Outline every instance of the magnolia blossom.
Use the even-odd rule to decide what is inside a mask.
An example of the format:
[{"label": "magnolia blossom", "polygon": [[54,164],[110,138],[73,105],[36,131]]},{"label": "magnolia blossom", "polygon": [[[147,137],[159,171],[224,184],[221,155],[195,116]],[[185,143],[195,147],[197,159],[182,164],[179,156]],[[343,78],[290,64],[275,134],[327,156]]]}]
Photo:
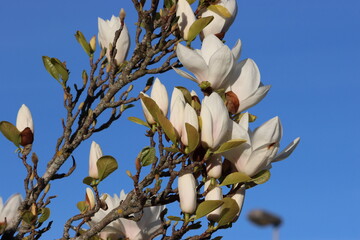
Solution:
[{"label": "magnolia blossom", "polygon": [[188,33],[191,25],[195,22],[196,18],[192,9],[190,5],[187,0],[179,0],[177,4],[176,16],[179,17],[178,22],[179,28],[181,32],[184,39],[187,40],[188,40]]},{"label": "magnolia blossom", "polygon": [[237,215],[238,217],[240,214],[243,206],[245,195],[245,191],[246,189],[245,185],[242,185],[235,193],[231,198],[235,200],[239,207],[239,211]]},{"label": "magnolia blossom", "polygon": [[[110,238],[112,240],[123,239],[123,238],[131,240],[147,240],[161,227],[161,223],[160,214],[165,208],[165,206],[154,206],[152,207],[147,207],[143,209],[143,214],[140,220],[137,222],[123,218],[119,218],[118,220],[112,222],[101,231],[100,236],[102,239],[106,239]],[[90,226],[100,221],[111,211],[115,208],[119,206],[121,201],[125,200],[126,195],[122,189],[119,198],[116,194],[112,197],[108,195],[105,201],[109,209],[105,210],[101,209],[92,217],[90,223],[89,221]]]},{"label": "magnolia blossom", "polygon": [[278,154],[279,147],[282,134],[282,128],[281,123],[278,117],[275,117],[266,122],[252,132],[248,127],[248,114],[246,113],[240,120],[239,124],[233,122],[232,131],[232,138],[237,139],[241,138],[247,141],[238,147],[223,154],[227,159],[234,163],[238,171],[246,174],[249,176],[253,176],[262,170],[270,168],[272,162],[283,160],[291,154],[299,142],[300,138],[297,138],[285,148],[282,152]]},{"label": "magnolia blossom", "polygon": [[[151,97],[156,103],[164,115],[166,116],[168,111],[168,107],[169,103],[168,102],[168,94],[166,88],[160,81],[158,78],[156,78],[152,87],[151,96]],[[153,117],[146,107],[142,100],[141,101],[141,102],[144,114],[146,119],[149,124],[153,124],[156,122],[155,121]],[[143,96],[149,97],[147,94],[141,93],[145,95]]]},{"label": "magnolia blossom", "polygon": [[90,209],[93,209],[95,206],[95,197],[92,189],[87,187],[86,190],[86,201],[89,206]]},{"label": "magnolia blossom", "polygon": [[202,123],[201,136],[201,141],[203,146],[207,148],[214,149],[218,148],[221,144],[225,142],[227,136],[230,130],[230,121],[227,108],[225,106],[220,96],[214,91],[210,96],[205,96],[202,102],[201,108],[201,112],[200,114]]},{"label": "magnolia blossom", "polygon": [[235,107],[231,113],[238,113],[243,111],[253,106],[262,100],[266,95],[270,89],[270,85],[263,86],[263,85],[260,81],[260,73],[258,68],[255,62],[251,59],[245,59],[235,65],[232,77],[229,80],[229,85],[226,91],[227,96],[232,96],[228,93],[232,92],[235,94],[237,99],[233,99],[227,97],[227,100],[230,101],[236,102]]},{"label": "magnolia blossom", "polygon": [[19,194],[13,194],[6,202],[4,206],[3,201],[1,197],[0,198],[0,225],[4,224],[6,222],[8,223],[12,221],[16,216],[18,212],[18,209],[22,201],[23,200],[21,195]]},{"label": "magnolia blossom", "polygon": [[185,104],[186,102],[183,93],[178,88],[174,88],[173,92],[172,93],[170,108],[170,119],[169,119],[172,124],[177,132],[179,136],[181,136],[183,127],[182,128],[184,117]]},{"label": "magnolia blossom", "polygon": [[93,178],[98,178],[98,172],[97,163],[98,159],[102,157],[103,155],[100,145],[93,141],[91,145],[89,157],[89,176]]},{"label": "magnolia blossom", "polygon": [[183,213],[186,213],[191,214],[195,212],[197,205],[196,180],[193,175],[192,173],[187,173],[180,176],[178,178],[178,191],[180,203],[180,207]]},{"label": "magnolia blossom", "polygon": [[[205,197],[205,200],[222,200],[223,198],[222,190],[221,187],[217,186],[216,186],[208,192]],[[222,209],[221,205],[220,207],[219,207],[207,215],[207,219],[211,221],[217,221],[219,220]],[[211,181],[212,180],[209,180],[205,182],[204,189],[207,190],[210,185]]]},{"label": "magnolia blossom", "polygon": [[191,125],[197,130],[199,129],[198,122],[198,117],[193,107],[191,107],[187,102],[184,109],[184,116],[182,128],[181,140],[183,144],[187,146],[188,144],[188,137],[186,129],[186,123],[190,124]]},{"label": "magnolia blossom", "polygon": [[[109,46],[112,45],[115,37],[115,32],[120,29],[121,25],[120,18],[113,15],[111,20],[105,20],[99,17],[98,20],[98,40],[101,48],[107,48],[106,55],[109,62],[110,60],[110,50]],[[116,43],[116,48],[117,52],[115,58],[117,64],[121,64],[126,58],[130,45],[130,38],[128,30],[125,23],[119,37]]]},{"label": "magnolia blossom", "polygon": [[213,21],[207,26],[204,28],[202,32],[205,37],[209,35],[216,34],[225,34],[231,25],[234,21],[237,14],[237,4],[236,0],[222,0],[216,5],[219,5],[227,9],[227,10],[231,15],[230,17],[226,18],[208,9],[201,14],[201,17],[205,17],[212,16],[214,17]]},{"label": "magnolia blossom", "polygon": [[34,134],[34,128],[32,116],[30,111],[28,107],[24,104],[20,107],[20,108],[17,115],[16,125],[17,129],[21,132],[26,128],[28,127]]},{"label": "magnolia blossom", "polygon": [[222,173],[222,156],[219,154],[215,154],[217,155],[212,155],[206,162],[206,169],[208,177],[216,178],[217,179],[221,177]]},{"label": "magnolia blossom", "polygon": [[201,82],[208,81],[213,89],[227,88],[229,84],[227,82],[228,76],[233,70],[233,66],[236,60],[232,51],[225,45],[214,35],[209,35],[204,40],[200,50],[197,49],[193,50],[180,44],[177,45],[177,49],[176,51],[178,58],[185,68],[194,74],[195,77],[180,69],[175,69],[176,72],[182,76],[200,84]]}]

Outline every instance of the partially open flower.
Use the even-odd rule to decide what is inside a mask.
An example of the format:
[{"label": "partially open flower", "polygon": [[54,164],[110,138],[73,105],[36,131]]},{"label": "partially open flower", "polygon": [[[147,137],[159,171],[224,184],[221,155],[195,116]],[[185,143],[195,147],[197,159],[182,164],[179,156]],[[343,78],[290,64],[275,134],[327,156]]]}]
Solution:
[{"label": "partially open flower", "polygon": [[98,179],[98,172],[97,163],[98,159],[102,157],[103,155],[100,145],[93,141],[91,145],[89,159],[89,176],[96,179],[97,177]]},{"label": "partially open flower", "polygon": [[[113,43],[115,36],[115,32],[119,30],[121,26],[120,18],[118,17],[112,16],[111,20],[105,20],[99,17],[98,20],[98,40],[101,48],[107,48],[106,56],[110,63],[110,47]],[[117,64],[121,64],[126,58],[130,45],[130,37],[125,23],[119,37],[116,43],[116,51],[115,59]]]}]

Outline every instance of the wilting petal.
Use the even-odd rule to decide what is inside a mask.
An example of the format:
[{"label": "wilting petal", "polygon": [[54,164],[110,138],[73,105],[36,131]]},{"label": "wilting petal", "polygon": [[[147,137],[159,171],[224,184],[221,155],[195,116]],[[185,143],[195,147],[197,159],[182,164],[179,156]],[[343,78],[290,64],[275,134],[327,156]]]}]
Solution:
[{"label": "wilting petal", "polygon": [[293,141],[280,153],[271,161],[274,162],[280,161],[285,159],[289,156],[290,156],[297,146],[300,141],[300,138],[298,137]]},{"label": "wilting petal", "polygon": [[179,18],[178,22],[179,28],[182,34],[184,39],[187,40],[188,38],[188,34],[190,26],[193,24],[196,19],[196,18],[192,9],[190,5],[187,0],[179,0],[177,4],[177,9],[176,14]]},{"label": "wilting petal", "polygon": [[24,104],[20,107],[20,108],[17,115],[16,125],[17,129],[21,132],[26,128],[29,127],[34,134],[34,129],[32,116],[30,111],[28,107]]},{"label": "wilting petal", "polygon": [[183,213],[186,213],[191,214],[195,212],[197,205],[196,181],[192,173],[187,173],[177,178],[179,179],[178,180],[178,195],[179,193],[180,206]]},{"label": "wilting petal", "polygon": [[97,163],[98,159],[102,157],[103,155],[102,150],[100,147],[100,145],[93,141],[91,145],[89,159],[89,176],[93,178],[98,178],[98,172]]}]

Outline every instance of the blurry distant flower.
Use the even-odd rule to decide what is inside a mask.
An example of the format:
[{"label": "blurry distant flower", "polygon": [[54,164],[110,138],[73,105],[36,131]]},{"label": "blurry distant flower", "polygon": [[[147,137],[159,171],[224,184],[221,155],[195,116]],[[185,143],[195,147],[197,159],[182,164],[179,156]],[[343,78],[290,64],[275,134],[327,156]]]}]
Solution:
[{"label": "blurry distant flower", "polygon": [[[106,55],[109,62],[110,60],[110,50],[109,46],[112,45],[115,37],[115,32],[120,29],[121,25],[120,18],[118,17],[112,16],[111,20],[105,20],[99,17],[98,20],[98,38],[101,48],[107,48]],[[116,47],[117,52],[115,58],[117,64],[121,64],[126,58],[130,45],[130,37],[125,23],[121,33],[119,39],[117,40]]]},{"label": "blurry distant flower", "polygon": [[98,159],[102,157],[103,155],[100,145],[93,141],[91,145],[89,159],[89,176],[93,178],[98,178],[98,172],[97,163]]},{"label": "blurry distant flower", "polygon": [[[145,240],[150,239],[153,233],[161,227],[160,213],[164,210],[165,206],[155,206],[153,207],[148,207],[143,209],[143,214],[141,219],[137,222],[123,218],[119,218],[119,219],[111,223],[100,232],[100,237],[104,239],[110,238],[112,240],[117,240],[123,238],[131,240]],[[110,211],[119,206],[120,202],[126,198],[126,195],[122,189],[119,198],[115,193],[114,197],[108,196],[105,200],[108,207],[106,211],[101,209],[91,218],[90,225],[94,224],[102,220]]]},{"label": "blurry distant flower", "polygon": [[212,34],[218,34],[222,35],[225,34],[233,22],[237,14],[237,4],[236,0],[222,0],[216,5],[219,5],[227,9],[227,10],[231,15],[231,17],[225,18],[214,12],[210,10],[207,10],[202,13],[201,16],[202,17],[214,16],[214,18],[212,22],[206,27],[204,29],[202,32],[204,36],[205,37]]},{"label": "blurry distant flower", "polygon": [[178,22],[179,28],[182,34],[184,39],[187,40],[188,38],[188,34],[190,26],[193,24],[196,19],[196,18],[192,9],[190,5],[187,0],[179,0],[177,4],[177,9],[176,14],[179,18]]},{"label": "blurry distant flower", "polygon": [[225,142],[227,135],[230,131],[230,121],[229,117],[228,112],[220,96],[214,91],[210,96],[205,96],[202,102],[201,109],[201,113],[200,113],[202,124],[201,135],[201,139],[203,146],[211,149],[215,149]]},{"label": "blurry distant flower", "polygon": [[180,203],[180,207],[183,213],[186,213],[191,214],[195,212],[197,205],[196,180],[191,172],[178,177],[178,190]]},{"label": "blurry distant flower", "polygon": [[0,196],[0,226],[4,224],[6,222],[8,223],[12,221],[16,215],[18,211],[18,209],[20,205],[22,200],[23,200],[20,194],[15,194],[11,196],[4,205],[3,202],[2,198]]},{"label": "blurry distant flower", "polygon": [[[164,115],[166,116],[168,111],[168,104],[169,106],[168,99],[168,95],[167,91],[165,87],[160,81],[157,77],[153,85],[151,93],[151,99],[153,99],[156,103]],[[149,124],[153,124],[156,122],[155,121],[151,114],[146,107],[142,100],[141,101],[141,102],[144,114],[146,119]],[[150,97],[148,95],[143,93],[146,97]]]},{"label": "blurry distant flower", "polygon": [[223,154],[227,159],[233,162],[239,172],[242,172],[250,176],[253,176],[262,170],[270,168],[272,162],[283,160],[291,154],[299,142],[300,138],[296,139],[291,143],[279,154],[278,153],[280,142],[282,135],[282,128],[281,123],[278,117],[274,117],[256,129],[252,133],[248,128],[248,114],[246,113],[240,120],[239,124],[233,122],[232,138],[237,139],[241,138],[247,140],[247,141],[238,147]]}]

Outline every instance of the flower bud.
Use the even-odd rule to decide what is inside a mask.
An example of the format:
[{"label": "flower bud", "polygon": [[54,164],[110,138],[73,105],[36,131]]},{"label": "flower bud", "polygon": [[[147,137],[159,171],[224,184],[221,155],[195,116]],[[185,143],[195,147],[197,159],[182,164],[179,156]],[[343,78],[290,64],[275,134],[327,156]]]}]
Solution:
[{"label": "flower bud", "polygon": [[206,169],[208,177],[215,178],[217,179],[221,177],[222,171],[222,159],[221,155],[212,155],[206,162]]},{"label": "flower bud", "polygon": [[178,177],[178,191],[180,202],[180,206],[183,213],[186,213],[191,214],[195,212],[197,205],[196,180],[193,175],[192,173],[187,173],[183,175]]},{"label": "flower bud", "polygon": [[86,202],[89,206],[89,209],[93,209],[95,206],[95,197],[92,189],[90,188],[86,188],[86,195],[85,200],[86,198]]},{"label": "flower bud", "polygon": [[192,24],[195,22],[196,18],[192,9],[190,5],[187,0],[179,0],[177,4],[176,16],[179,17],[178,24],[180,31],[184,39],[184,40],[188,40],[188,36],[189,30]]},{"label": "flower bud", "polygon": [[[222,200],[223,198],[222,190],[221,187],[217,186],[216,186],[208,192],[205,197],[205,200]],[[211,221],[218,221],[222,210],[222,209],[221,205],[220,207],[216,209],[207,215],[207,219]],[[210,185],[211,181],[212,180],[209,180],[205,182],[205,190],[207,190]]]},{"label": "flower bud", "polygon": [[95,52],[96,50],[96,36],[93,36],[90,40],[89,44],[92,52]]},{"label": "flower bud", "polygon": [[24,104],[23,104],[19,110],[17,116],[16,125],[17,129],[21,132],[28,128],[30,129],[32,133],[34,133],[34,129],[32,116],[30,111],[28,107]]},{"label": "flower bud", "polygon": [[98,172],[97,163],[98,159],[102,157],[103,155],[102,151],[100,147],[97,143],[93,141],[91,145],[90,153],[89,158],[89,176],[96,179],[98,178]]},{"label": "flower bud", "polygon": [[239,207],[239,211],[237,215],[238,216],[240,215],[244,201],[245,195],[245,185],[242,185],[236,192],[232,197],[232,199],[234,199],[238,205]]},{"label": "flower bud", "polygon": [[184,117],[182,127],[181,140],[183,144],[187,146],[188,144],[188,138],[185,124],[188,123],[198,130],[199,126],[198,121],[198,117],[195,110],[187,103],[186,103],[184,111]]}]

